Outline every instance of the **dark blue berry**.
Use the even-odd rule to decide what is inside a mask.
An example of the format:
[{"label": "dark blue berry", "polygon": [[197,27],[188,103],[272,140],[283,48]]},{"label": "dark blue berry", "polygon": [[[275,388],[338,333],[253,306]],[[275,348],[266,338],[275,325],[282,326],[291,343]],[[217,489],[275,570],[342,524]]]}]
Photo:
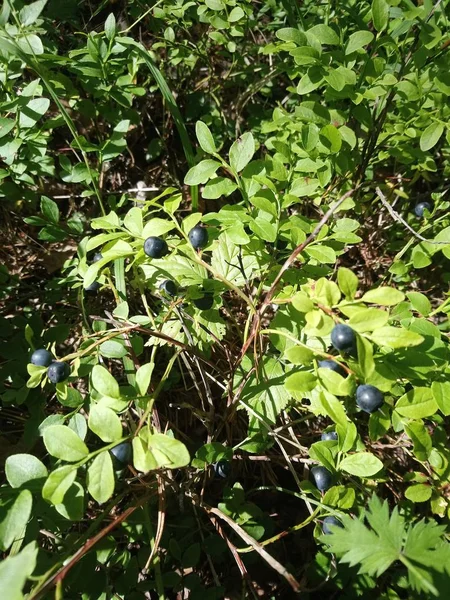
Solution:
[{"label": "dark blue berry", "polygon": [[331,342],[335,349],[346,352],[352,352],[356,347],[356,337],[355,333],[353,329],[347,325],[343,324],[336,324],[331,333]]},{"label": "dark blue berry", "polygon": [[203,297],[196,299],[193,300],[194,305],[199,309],[202,310],[207,310],[211,309],[214,303],[214,298],[212,294],[213,293],[206,293]]},{"label": "dark blue berry", "polygon": [[47,367],[52,363],[53,358],[52,353],[45,349],[37,349],[32,353],[30,361],[32,365]]},{"label": "dark blue berry", "polygon": [[205,247],[208,243],[208,234],[207,230],[203,227],[198,225],[191,229],[188,235],[189,240],[192,245],[195,249],[201,249]]},{"label": "dark blue berry", "polygon": [[322,530],[325,535],[329,535],[329,534],[333,533],[332,527],[338,527],[343,528],[343,526],[340,520],[333,516],[328,516],[324,518],[322,525]]},{"label": "dark blue berry", "polygon": [[311,468],[311,475],[314,482],[318,490],[323,492],[327,490],[332,486],[332,482],[333,478],[332,474],[329,470],[321,466]]},{"label": "dark blue berry", "polygon": [[344,368],[337,361],[331,360],[322,360],[317,363],[320,368],[324,368],[329,369],[339,374],[345,378],[347,374]]},{"label": "dark blue berry", "polygon": [[323,432],[321,436],[321,440],[324,441],[336,441],[338,440],[338,436],[337,432],[333,431],[329,431],[327,432]]},{"label": "dark blue berry", "polygon": [[129,464],[132,459],[132,446],[130,442],[123,442],[110,449],[111,455],[119,462],[125,464]]},{"label": "dark blue berry", "polygon": [[159,289],[163,292],[172,297],[176,296],[177,294],[177,287],[175,283],[171,280],[165,280],[160,284]]},{"label": "dark blue berry", "polygon": [[103,257],[103,256],[101,252],[96,252],[92,258],[91,263],[95,263],[102,259]]},{"label": "dark blue berry", "polygon": [[70,373],[70,368],[68,364],[64,362],[55,361],[48,367],[47,372],[47,376],[50,381],[55,384],[60,383],[64,381],[69,377]]},{"label": "dark blue berry", "polygon": [[356,394],[356,404],[364,411],[370,414],[375,412],[377,410],[383,405],[384,401],[384,397],[382,392],[376,387],[368,384],[364,384],[357,387]]},{"label": "dark blue berry", "polygon": [[85,292],[94,294],[100,289],[101,285],[98,281],[94,281],[89,285],[84,287],[84,290]]},{"label": "dark blue berry", "polygon": [[415,206],[414,211],[417,217],[420,218],[424,216],[424,211],[427,209],[430,213],[432,209],[432,205],[428,202],[420,202]]},{"label": "dark blue berry", "polygon": [[231,465],[229,461],[223,460],[219,461],[213,465],[215,474],[219,477],[223,478],[227,478],[231,471]]},{"label": "dark blue berry", "polygon": [[151,258],[161,258],[168,253],[168,248],[167,244],[165,240],[159,237],[151,236],[146,239],[144,243],[144,250],[145,254]]}]

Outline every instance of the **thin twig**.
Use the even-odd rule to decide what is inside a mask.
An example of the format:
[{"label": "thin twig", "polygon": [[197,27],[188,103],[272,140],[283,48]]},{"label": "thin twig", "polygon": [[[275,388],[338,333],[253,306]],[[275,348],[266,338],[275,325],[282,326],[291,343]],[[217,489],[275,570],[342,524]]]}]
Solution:
[{"label": "thin twig", "polygon": [[418,239],[424,242],[435,245],[449,245],[450,243],[449,241],[438,241],[430,240],[425,238],[414,230],[403,218],[402,216],[395,211],[381,191],[379,187],[376,188],[376,193],[384,206],[385,206],[393,219],[399,222],[406,228]]},{"label": "thin twig", "polygon": [[279,562],[266,551],[262,546],[231,518],[217,508],[211,507],[205,504],[200,504],[198,500],[193,496],[190,496],[193,502],[200,505],[207,513],[215,515],[228,524],[235,532],[240,537],[260,555],[267,563],[270,566],[283,577],[284,577],[296,594],[301,592],[301,585],[289,571]]},{"label": "thin twig", "polygon": [[262,317],[270,304],[280,282],[285,272],[290,268],[297,258],[306,247],[314,241],[324,226],[338,209],[356,190],[360,186],[356,186],[347,192],[336,202],[328,210],[316,226],[311,234],[295,249],[282,266],[258,311],[256,313],[253,321],[252,330],[242,349],[239,361],[243,358],[251,344],[257,334]]}]

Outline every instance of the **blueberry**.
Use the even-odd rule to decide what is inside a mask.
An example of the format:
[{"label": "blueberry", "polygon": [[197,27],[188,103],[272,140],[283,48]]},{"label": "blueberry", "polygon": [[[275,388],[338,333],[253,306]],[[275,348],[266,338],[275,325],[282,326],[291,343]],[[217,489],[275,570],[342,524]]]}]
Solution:
[{"label": "blueberry", "polygon": [[321,440],[324,441],[337,441],[338,439],[338,435],[336,431],[329,431],[327,432],[323,432],[321,436]]},{"label": "blueberry", "polygon": [[50,381],[55,384],[60,383],[64,381],[69,377],[70,373],[70,368],[68,364],[64,362],[55,361],[48,367],[47,372],[47,376]]},{"label": "blueberry", "polygon": [[53,358],[52,353],[47,350],[42,348],[43,349],[38,349],[33,352],[30,360],[31,364],[38,366],[48,367],[52,362]]},{"label": "blueberry", "polygon": [[326,535],[333,533],[332,527],[338,527],[343,528],[343,526],[340,520],[333,516],[328,516],[323,519],[322,528],[323,533]]},{"label": "blueberry", "polygon": [[199,309],[202,310],[207,310],[211,309],[214,303],[214,298],[212,293],[206,293],[203,297],[196,299],[193,300],[194,305]]},{"label": "blueberry", "polygon": [[111,455],[119,462],[125,464],[129,464],[132,459],[132,446],[130,442],[123,442],[110,449]]},{"label": "blueberry", "polygon": [[333,477],[330,471],[324,467],[319,466],[311,468],[311,474],[315,484],[318,489],[323,492],[329,489],[332,485],[332,481]]},{"label": "blueberry", "polygon": [[348,352],[352,352],[356,347],[356,337],[355,333],[352,328],[347,325],[343,324],[336,324],[331,333],[331,342],[334,348],[340,351]]},{"label": "blueberry", "polygon": [[95,263],[102,259],[103,257],[103,256],[101,252],[96,252],[92,258],[91,263]]},{"label": "blueberry", "polygon": [[101,285],[98,281],[94,281],[89,285],[84,287],[84,291],[87,293],[92,293],[94,294],[100,289]]},{"label": "blueberry", "polygon": [[213,465],[215,474],[219,477],[223,478],[227,478],[231,471],[231,465],[229,461],[223,460],[219,461]]},{"label": "blueberry", "polygon": [[432,209],[432,205],[428,202],[420,202],[414,207],[414,211],[417,217],[420,218],[424,216],[424,210],[428,210],[430,213]]},{"label": "blueberry", "polygon": [[195,249],[201,249],[205,247],[208,243],[208,234],[207,230],[203,227],[198,225],[191,229],[188,235],[189,240],[192,245]]},{"label": "blueberry", "polygon": [[384,397],[382,392],[376,387],[368,384],[364,384],[357,387],[356,394],[356,404],[364,411],[370,414],[374,413],[377,410],[383,405],[384,401]]},{"label": "blueberry", "polygon": [[175,283],[171,280],[164,280],[159,286],[160,290],[168,295],[173,297],[177,295],[177,287]]},{"label": "blueberry", "polygon": [[320,368],[324,368],[329,369],[339,374],[345,378],[347,374],[344,368],[337,361],[331,360],[323,360],[318,362],[319,369]]},{"label": "blueberry", "polygon": [[161,258],[168,253],[168,247],[166,241],[160,237],[150,236],[145,240],[144,245],[144,250],[145,254],[151,258]]}]

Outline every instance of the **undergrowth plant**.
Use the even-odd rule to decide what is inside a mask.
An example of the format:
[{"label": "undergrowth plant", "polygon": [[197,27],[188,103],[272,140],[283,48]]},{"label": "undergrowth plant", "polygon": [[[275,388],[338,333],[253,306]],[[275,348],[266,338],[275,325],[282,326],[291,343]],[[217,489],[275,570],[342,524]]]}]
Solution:
[{"label": "undergrowth plant", "polygon": [[[450,582],[450,465],[449,432],[450,399],[448,266],[450,257],[449,176],[449,1],[383,0],[335,3],[223,0],[110,3],[102,1],[95,10],[67,1],[68,16],[55,14],[54,2],[7,0],[0,11],[1,151],[0,189],[6,249],[20,243],[0,271],[1,436],[0,453],[5,477],[0,489],[0,588],[5,599],[222,598],[444,598]],[[33,242],[47,250],[37,259],[22,240]],[[11,222],[22,232],[13,239]],[[55,268],[48,257],[60,254]]]}]

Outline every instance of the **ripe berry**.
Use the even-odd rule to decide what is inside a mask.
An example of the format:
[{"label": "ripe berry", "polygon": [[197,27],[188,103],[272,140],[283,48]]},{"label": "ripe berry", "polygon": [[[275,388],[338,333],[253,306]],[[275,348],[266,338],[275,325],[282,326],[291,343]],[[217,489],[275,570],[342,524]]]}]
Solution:
[{"label": "ripe berry", "polygon": [[194,299],[193,302],[196,307],[201,310],[207,310],[211,309],[214,303],[214,298],[212,294],[213,293],[205,293],[205,294],[202,298]]},{"label": "ripe berry", "polygon": [[96,252],[92,258],[91,263],[95,263],[102,259],[103,257],[103,256],[101,252]]},{"label": "ripe berry", "polygon": [[337,527],[344,528],[340,520],[333,516],[328,516],[324,518],[322,525],[322,530],[325,535],[329,535],[329,534],[333,533],[332,527]]},{"label": "ripe berry", "polygon": [[384,401],[384,397],[382,392],[376,387],[371,385],[365,384],[357,387],[356,394],[356,404],[364,411],[370,414],[374,413],[377,410],[383,405]]},{"label": "ripe berry", "polygon": [[331,342],[335,349],[340,351],[349,352],[353,351],[356,347],[356,337],[355,333],[352,328],[347,325],[343,324],[336,324],[331,333]]},{"label": "ripe berry", "polygon": [[318,362],[319,369],[320,368],[326,368],[331,370],[339,374],[345,378],[347,374],[344,368],[337,362],[333,360],[323,360]]},{"label": "ripe berry", "polygon": [[333,477],[330,471],[324,467],[319,466],[311,468],[311,474],[315,484],[319,491],[323,492],[329,489],[332,485],[332,481]]},{"label": "ripe berry", "polygon": [[31,364],[38,366],[48,367],[52,362],[53,358],[52,353],[47,350],[42,348],[43,349],[38,349],[33,352],[30,360]]},{"label": "ripe berry", "polygon": [[177,295],[177,287],[175,283],[171,280],[165,280],[159,285],[159,289],[166,294],[173,297]]},{"label": "ripe berry", "polygon": [[215,474],[219,477],[223,478],[227,478],[231,471],[231,465],[229,461],[223,460],[219,461],[213,465]]},{"label": "ripe berry", "polygon": [[195,249],[201,249],[205,247],[208,243],[208,234],[207,230],[203,227],[198,225],[191,229],[188,235],[189,240],[192,245]]},{"label": "ripe berry", "polygon": [[416,216],[420,218],[424,216],[424,211],[427,209],[430,213],[432,209],[432,205],[428,202],[420,202],[414,207],[414,211],[416,215]]},{"label": "ripe berry", "polygon": [[47,372],[47,376],[50,381],[55,384],[60,383],[64,381],[69,377],[70,373],[70,368],[68,364],[64,362],[55,361],[48,367]]},{"label": "ripe berry", "polygon": [[88,293],[92,293],[94,294],[100,289],[101,285],[98,281],[95,281],[89,285],[85,287],[84,286],[84,291]]},{"label": "ripe berry", "polygon": [[321,440],[324,441],[336,441],[338,440],[338,436],[337,432],[333,431],[329,431],[327,432],[323,432],[321,436]]},{"label": "ripe berry", "polygon": [[119,462],[125,464],[129,464],[132,459],[132,446],[130,442],[123,442],[110,449],[111,455]]},{"label": "ripe berry", "polygon": [[168,247],[166,241],[160,237],[150,236],[145,240],[144,245],[144,250],[145,254],[151,258],[161,258],[168,253]]}]

